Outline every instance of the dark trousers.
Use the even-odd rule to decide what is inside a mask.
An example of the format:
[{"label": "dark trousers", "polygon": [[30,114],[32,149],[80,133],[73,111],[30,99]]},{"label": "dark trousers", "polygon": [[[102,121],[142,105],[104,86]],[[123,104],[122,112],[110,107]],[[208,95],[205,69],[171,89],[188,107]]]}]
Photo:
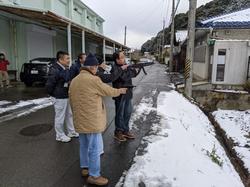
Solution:
[{"label": "dark trousers", "polygon": [[115,99],[115,106],[116,110],[115,123],[116,130],[115,131],[129,132],[129,123],[133,108],[132,105],[132,99],[130,98],[126,98],[126,96],[124,95],[120,97]]}]

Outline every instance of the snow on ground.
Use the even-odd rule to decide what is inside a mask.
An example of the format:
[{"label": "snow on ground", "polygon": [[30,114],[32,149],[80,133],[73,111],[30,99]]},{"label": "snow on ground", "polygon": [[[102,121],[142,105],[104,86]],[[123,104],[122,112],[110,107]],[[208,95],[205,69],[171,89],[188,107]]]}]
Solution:
[{"label": "snow on ground", "polygon": [[216,89],[213,91],[218,92],[227,93],[231,93],[244,94],[248,94],[248,92],[247,91],[237,90],[220,90]]},{"label": "snow on ground", "polygon": [[[20,101],[16,104],[9,102],[10,103],[5,102],[5,104],[11,104],[6,107],[3,107],[1,104],[0,107],[0,123],[6,121],[16,118],[26,115],[27,115],[38,110],[45,108],[52,105],[54,103],[53,98],[49,98],[42,98],[31,100],[24,101]],[[7,112],[6,114],[4,113]]]},{"label": "snow on ground", "polygon": [[6,101],[0,101],[0,107],[7,104],[10,104],[12,102]]},{"label": "snow on ground", "polygon": [[[2,105],[11,103],[12,102],[4,101],[0,101],[0,114],[13,110],[24,107],[31,105],[45,105],[52,102],[52,99],[47,97],[43,98],[42,98],[31,100],[23,101],[19,101],[17,104],[8,106],[9,107],[1,107]],[[40,107],[38,106],[37,106],[38,108]],[[3,103],[5,104],[2,104]]]},{"label": "snow on ground", "polygon": [[35,105],[37,106],[32,107],[24,112],[19,113],[17,116],[18,117],[19,117],[30,114],[30,113],[35,112],[38,110],[51,106],[53,103],[54,102],[50,99],[44,99],[46,100],[41,101],[43,100],[39,100],[42,102],[37,102],[37,101],[35,102],[40,104]]},{"label": "snow on ground", "polygon": [[[140,183],[144,183],[148,187],[234,187],[241,187],[243,185],[238,175],[229,160],[224,150],[215,137],[214,129],[205,115],[198,107],[192,104],[180,94],[175,91],[169,92],[161,92],[158,97],[157,102],[157,112],[161,119],[161,124],[152,124],[150,135],[144,138],[142,144],[147,143],[146,152],[144,155],[138,155],[134,158],[134,162],[129,170],[124,172],[124,175],[116,186],[133,187],[137,187]],[[148,110],[153,109],[150,105]]]},{"label": "snow on ground", "polygon": [[245,166],[248,170],[250,173],[250,110],[246,111],[225,110],[219,110],[214,112],[213,113],[213,114],[216,120],[219,124],[222,129],[226,132],[228,138],[231,138],[235,144],[234,148],[237,153],[244,163]]},{"label": "snow on ground", "polygon": [[135,107],[134,111],[131,117],[129,125],[130,125],[130,129],[137,129],[136,124],[135,126],[134,121],[138,120],[139,118],[143,116],[144,121],[146,119],[146,115],[147,115],[153,110],[155,110],[155,108],[153,108],[153,98],[152,98],[157,92],[157,90],[153,90],[150,95],[149,97],[143,97],[139,104]]}]

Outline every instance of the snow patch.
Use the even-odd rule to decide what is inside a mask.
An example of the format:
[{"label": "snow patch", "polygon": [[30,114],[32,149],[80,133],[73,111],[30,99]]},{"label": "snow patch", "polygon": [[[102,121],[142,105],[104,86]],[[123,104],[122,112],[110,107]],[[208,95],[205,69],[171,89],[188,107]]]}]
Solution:
[{"label": "snow patch", "polygon": [[226,133],[228,138],[232,139],[235,144],[234,148],[237,153],[244,163],[245,166],[248,170],[250,173],[250,148],[249,150],[250,144],[250,140],[249,142],[250,136],[250,110],[246,111],[225,110],[219,110],[214,112],[213,111],[213,115],[220,126]]},{"label": "snow patch", "polygon": [[134,111],[131,117],[130,122],[130,129],[138,129],[134,123],[134,122],[142,117],[143,117],[143,120],[145,120],[147,115],[152,111],[156,109],[154,108],[153,107],[153,97],[157,92],[157,90],[153,90],[150,95],[149,97],[143,97],[140,103],[136,106]]},{"label": "snow patch", "polygon": [[12,103],[11,102],[7,101],[0,101],[0,106],[8,104]]},{"label": "snow patch", "polygon": [[[8,107],[2,107],[1,109],[1,106],[4,104],[0,105],[0,106],[0,114],[13,110],[24,107],[31,105],[45,105],[52,102],[52,98],[46,97],[47,98],[42,98],[31,100],[23,101],[19,101],[16,105],[12,105]],[[6,104],[11,103],[7,101],[6,101],[2,102]],[[38,108],[40,107],[38,106],[37,106]]]},{"label": "snow patch", "polygon": [[247,9],[239,11],[224,15],[216,17],[206,20],[201,23],[206,24],[210,22],[216,23],[217,22],[249,22],[250,18],[250,8]]},{"label": "snow patch", "polygon": [[244,94],[248,94],[248,92],[247,91],[235,90],[217,90],[217,89],[213,91],[218,92],[227,93],[231,93]]},{"label": "snow patch", "polygon": [[[169,92],[161,92],[158,97],[157,104],[157,112],[161,117],[161,124],[153,124],[151,129],[152,133],[143,139],[142,143],[148,142],[144,155],[137,155],[134,159],[134,163],[129,170],[124,178],[124,184],[120,181],[116,186],[132,187],[136,187],[140,184],[144,184],[148,187],[157,187],[161,186],[168,187],[212,187],[244,187],[239,177],[227,156],[223,148],[215,137],[214,129],[207,117],[198,107],[191,103],[181,95],[175,91]],[[211,159],[215,158],[221,162],[222,166]]]}]

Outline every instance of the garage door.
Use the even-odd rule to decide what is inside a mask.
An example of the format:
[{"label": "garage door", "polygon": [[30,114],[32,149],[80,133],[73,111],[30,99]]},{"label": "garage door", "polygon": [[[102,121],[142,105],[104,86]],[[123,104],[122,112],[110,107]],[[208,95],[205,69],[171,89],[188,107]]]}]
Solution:
[{"label": "garage door", "polygon": [[28,51],[28,55],[29,59],[31,59],[39,57],[52,57],[54,56],[53,51],[53,36],[45,33],[36,32],[32,31],[30,31],[27,33]]}]

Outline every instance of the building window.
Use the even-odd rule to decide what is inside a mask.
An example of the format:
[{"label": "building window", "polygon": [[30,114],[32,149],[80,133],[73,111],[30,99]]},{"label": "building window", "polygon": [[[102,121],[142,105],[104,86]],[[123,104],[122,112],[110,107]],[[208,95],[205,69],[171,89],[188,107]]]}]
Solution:
[{"label": "building window", "polygon": [[96,24],[99,28],[101,25],[101,23],[100,22],[96,22]]},{"label": "building window", "polygon": [[89,15],[88,14],[87,18],[89,21],[93,21],[93,18]]},{"label": "building window", "polygon": [[216,81],[219,82],[223,82],[224,80],[225,72],[226,56],[226,51],[227,53],[226,49],[219,49],[218,52],[217,64],[217,68]]}]

